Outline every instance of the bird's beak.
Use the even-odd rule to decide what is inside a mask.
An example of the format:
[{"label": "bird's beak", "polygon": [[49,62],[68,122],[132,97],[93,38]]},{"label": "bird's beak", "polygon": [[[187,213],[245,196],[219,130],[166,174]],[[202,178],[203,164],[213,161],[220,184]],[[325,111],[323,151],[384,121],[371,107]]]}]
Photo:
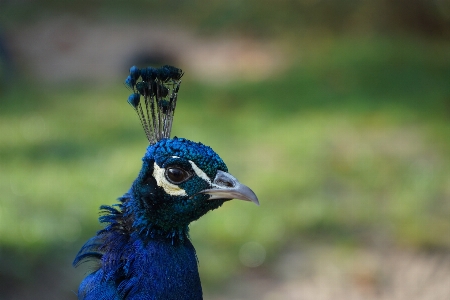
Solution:
[{"label": "bird's beak", "polygon": [[200,192],[201,193],[210,195],[209,200],[218,199],[238,199],[252,202],[259,205],[258,199],[254,192],[248,187],[242,184],[234,177],[231,174],[218,170],[211,189],[207,189]]}]

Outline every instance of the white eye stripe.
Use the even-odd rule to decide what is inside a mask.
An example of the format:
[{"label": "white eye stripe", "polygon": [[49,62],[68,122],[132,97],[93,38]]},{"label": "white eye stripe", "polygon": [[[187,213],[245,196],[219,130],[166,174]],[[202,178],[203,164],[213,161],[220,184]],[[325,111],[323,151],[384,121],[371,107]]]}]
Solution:
[{"label": "white eye stripe", "polygon": [[[154,165],[153,176],[156,181],[158,186],[162,187],[167,194],[175,196],[188,196],[185,190],[170,182],[166,179],[165,174],[165,168],[160,168],[155,161]],[[189,160],[190,165],[191,164],[192,168],[196,175],[204,180],[212,186],[215,186],[210,179],[194,162]],[[173,158],[179,158],[174,156]]]},{"label": "white eye stripe", "polygon": [[192,168],[198,177],[202,178],[204,180],[210,184],[212,184],[211,179],[199,168],[198,167],[193,161],[189,160],[190,165],[191,163]]},{"label": "white eye stripe", "polygon": [[160,168],[155,161],[154,165],[153,176],[154,177],[156,181],[158,186],[162,187],[167,194],[174,196],[187,196],[187,194],[185,190],[180,188],[176,185],[171,183],[166,179],[165,174],[165,168]]}]

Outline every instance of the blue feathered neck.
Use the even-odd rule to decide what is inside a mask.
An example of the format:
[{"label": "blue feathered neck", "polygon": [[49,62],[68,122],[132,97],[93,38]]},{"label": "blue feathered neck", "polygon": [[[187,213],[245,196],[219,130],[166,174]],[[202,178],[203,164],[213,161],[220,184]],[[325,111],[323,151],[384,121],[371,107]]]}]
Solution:
[{"label": "blue feathered neck", "polygon": [[187,236],[187,232],[180,236],[169,239],[163,234],[157,233],[152,236],[147,236],[143,240],[141,234],[133,229],[132,222],[125,217],[121,209],[127,210],[123,206],[129,199],[129,192],[120,198],[121,203],[114,207],[106,206],[101,207],[106,214],[99,219],[109,224],[84,245],[77,255],[74,265],[87,260],[95,260],[98,264],[94,271],[84,279],[79,288],[78,298],[84,300],[113,299],[117,300],[126,299],[163,299],[167,300],[190,299],[202,299],[202,290],[197,265],[198,261],[195,250]]}]

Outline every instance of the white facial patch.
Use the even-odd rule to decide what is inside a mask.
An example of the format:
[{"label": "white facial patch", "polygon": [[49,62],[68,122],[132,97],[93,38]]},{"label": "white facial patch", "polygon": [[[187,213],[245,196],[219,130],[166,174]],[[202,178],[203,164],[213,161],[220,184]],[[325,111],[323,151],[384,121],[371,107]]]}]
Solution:
[{"label": "white facial patch", "polygon": [[154,177],[156,181],[158,186],[163,188],[166,193],[173,196],[187,196],[187,194],[185,190],[171,183],[166,179],[165,174],[165,168],[160,168],[155,161],[154,166],[153,177]]},{"label": "white facial patch", "polygon": [[197,176],[201,178],[207,182],[211,185],[212,183],[210,178],[199,168],[198,167],[194,162],[189,160],[189,162],[191,165],[193,169]]},{"label": "white facial patch", "polygon": [[197,165],[193,162],[189,160],[189,162],[197,176],[201,178],[211,185],[211,187],[217,189],[221,189],[226,188],[226,187],[215,184],[201,169],[197,167]]}]

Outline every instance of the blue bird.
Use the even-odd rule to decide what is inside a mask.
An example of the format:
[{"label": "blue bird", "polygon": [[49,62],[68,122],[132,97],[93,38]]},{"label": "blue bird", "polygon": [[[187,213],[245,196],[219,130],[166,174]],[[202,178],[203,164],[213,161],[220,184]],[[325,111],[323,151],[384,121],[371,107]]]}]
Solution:
[{"label": "blue bird", "polygon": [[190,223],[229,200],[236,199],[251,201],[259,205],[257,197],[251,189],[241,183],[228,172],[226,164],[210,147],[182,138],[170,138],[170,134],[182,75],[182,70],[171,66],[164,66],[160,68],[142,68],[132,67],[124,84],[133,92],[128,99],[129,104],[135,109],[150,144],[145,153],[141,170],[128,192],[118,199],[119,203],[109,206],[101,206],[102,214],[98,220],[106,226],[84,244],[73,262],[74,266],[86,261],[96,261],[95,268],[81,283],[78,292],[78,298],[83,300],[140,299],[202,299],[202,289],[198,269],[196,253],[188,234]]}]

